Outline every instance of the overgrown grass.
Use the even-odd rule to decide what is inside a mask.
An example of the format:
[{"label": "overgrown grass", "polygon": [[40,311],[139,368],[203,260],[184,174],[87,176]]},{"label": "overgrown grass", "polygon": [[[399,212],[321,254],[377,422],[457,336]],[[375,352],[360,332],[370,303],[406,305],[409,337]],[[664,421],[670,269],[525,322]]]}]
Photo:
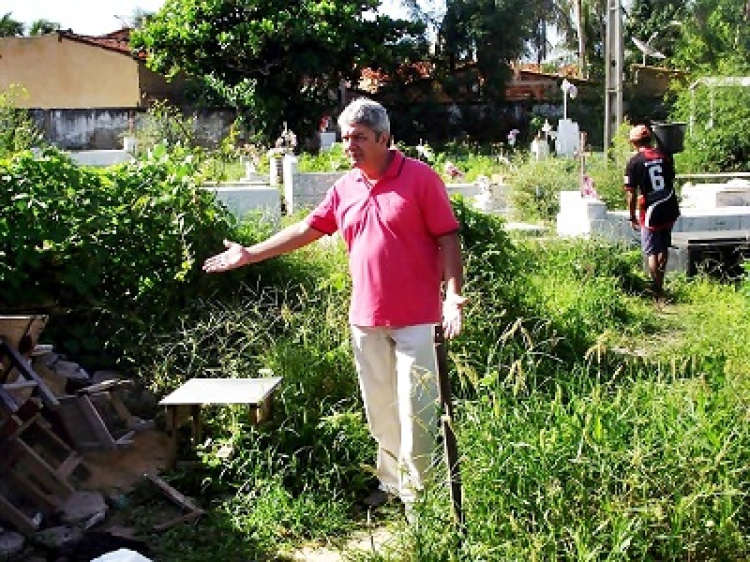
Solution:
[{"label": "overgrown grass", "polygon": [[[596,241],[520,241],[509,238],[498,219],[475,212],[456,198],[466,252],[468,311],[465,334],[450,344],[467,519],[465,535],[452,530],[442,464],[436,456],[436,485],[426,494],[417,526],[406,527],[396,509],[375,513],[374,525],[391,525],[396,535],[390,554],[351,554],[356,560],[736,560],[748,557],[747,504],[750,439],[746,411],[750,390],[743,368],[748,362],[746,294],[706,278],[671,278],[676,303],[660,309],[640,295],[646,279],[637,252]],[[345,253],[336,242],[309,247],[299,253],[237,272],[237,289],[183,309],[181,323],[152,340],[149,352],[159,360],[141,363],[144,375],[159,394],[192,375],[253,376],[263,367],[285,377],[273,424],[256,428],[234,410],[217,410],[208,422],[209,441],[200,449],[200,468],[174,475],[179,490],[197,496],[210,513],[193,528],[174,528],[158,548],[158,560],[268,560],[305,542],[338,543],[368,521],[358,503],[367,487],[375,452],[363,419],[346,327],[348,284]],[[216,452],[229,443],[235,455],[223,460]],[[266,235],[245,224],[247,240]]]}]

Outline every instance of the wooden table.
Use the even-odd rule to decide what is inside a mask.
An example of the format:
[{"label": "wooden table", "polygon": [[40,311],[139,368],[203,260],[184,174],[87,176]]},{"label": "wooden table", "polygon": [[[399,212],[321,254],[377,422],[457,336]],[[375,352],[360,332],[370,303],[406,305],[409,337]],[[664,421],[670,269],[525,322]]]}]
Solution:
[{"label": "wooden table", "polygon": [[246,404],[251,408],[250,417],[252,423],[259,424],[270,416],[273,393],[281,381],[283,377],[264,377],[262,378],[193,378],[162,399],[159,404],[166,407],[167,423],[167,430],[176,438],[177,429],[186,421],[191,420],[193,443],[200,443],[202,429],[200,418],[200,410],[203,405],[215,405]]}]

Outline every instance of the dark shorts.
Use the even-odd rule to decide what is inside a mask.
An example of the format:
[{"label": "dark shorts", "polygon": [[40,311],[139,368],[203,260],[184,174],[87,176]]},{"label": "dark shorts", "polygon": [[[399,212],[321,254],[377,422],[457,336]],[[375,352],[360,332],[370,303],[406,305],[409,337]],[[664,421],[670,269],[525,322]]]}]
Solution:
[{"label": "dark shorts", "polygon": [[671,244],[671,235],[672,227],[656,231],[652,231],[642,226],[641,231],[641,245],[643,252],[647,255],[652,255],[667,252]]}]

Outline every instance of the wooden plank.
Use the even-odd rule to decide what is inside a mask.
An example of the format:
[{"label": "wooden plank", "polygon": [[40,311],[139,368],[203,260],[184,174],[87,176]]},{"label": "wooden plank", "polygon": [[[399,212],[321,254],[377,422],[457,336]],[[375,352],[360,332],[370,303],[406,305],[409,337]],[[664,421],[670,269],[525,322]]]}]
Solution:
[{"label": "wooden plank", "polygon": [[77,402],[80,410],[84,417],[88,422],[90,429],[97,437],[103,449],[108,450],[113,450],[117,448],[115,440],[111,434],[104,421],[88,396],[79,396]]},{"label": "wooden plank", "polygon": [[0,494],[0,516],[2,519],[7,521],[17,529],[21,534],[28,535],[32,535],[37,531],[37,527],[31,518],[25,514],[14,505],[6,498]]},{"label": "wooden plank", "polygon": [[0,336],[0,357],[7,356],[11,363],[27,380],[35,382],[37,387],[36,391],[47,406],[56,407],[60,404],[55,396],[43,380],[34,370],[27,361],[11,345],[4,337]]},{"label": "wooden plank", "polygon": [[185,514],[161,524],[154,526],[155,530],[160,531],[165,530],[179,523],[193,521],[202,516],[205,512],[192,501],[171,486],[156,474],[147,473],[143,476],[160,489],[165,496],[183,510],[188,511]]},{"label": "wooden plank", "polygon": [[68,434],[75,444],[75,448],[80,451],[91,450],[114,450],[118,448],[115,441],[98,412],[91,402],[88,396],[77,396],[71,395],[60,398],[60,406],[58,413]]},{"label": "wooden plank", "polygon": [[12,414],[17,412],[19,410],[19,406],[13,396],[4,389],[4,385],[0,384],[0,406],[7,411]]}]

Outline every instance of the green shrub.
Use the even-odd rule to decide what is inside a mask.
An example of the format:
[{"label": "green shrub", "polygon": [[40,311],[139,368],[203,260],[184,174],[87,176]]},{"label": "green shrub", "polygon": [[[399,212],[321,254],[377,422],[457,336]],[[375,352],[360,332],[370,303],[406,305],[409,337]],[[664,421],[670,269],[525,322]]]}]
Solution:
[{"label": "green shrub", "polygon": [[624,174],[627,161],[635,152],[628,139],[629,131],[632,125],[626,121],[618,128],[612,140],[612,145],[606,155],[599,153],[591,155],[587,161],[587,172],[592,179],[598,195],[607,205],[608,210],[626,209],[626,201],[624,189]]},{"label": "green shrub", "polygon": [[298,158],[298,169],[301,173],[314,172],[332,172],[341,171],[342,173],[350,168],[350,163],[348,158],[344,153],[342,143],[334,143],[330,150],[317,152],[317,154],[301,153]]},{"label": "green shrub", "polygon": [[26,110],[18,109],[18,99],[28,94],[24,89],[13,84],[6,92],[0,92],[0,157],[5,157],[16,152],[41,146],[43,138],[41,132],[34,123]]},{"label": "green shrub", "polygon": [[[576,191],[581,189],[581,177],[582,169],[580,160],[556,157],[538,161],[528,155],[514,159],[507,180],[510,185],[510,201],[514,217],[520,220],[550,222],[554,221],[559,210],[559,191]],[[628,139],[630,124],[626,122],[620,126],[613,140],[613,145],[607,154],[597,153],[587,154],[584,164],[586,173],[591,179],[599,198],[606,203],[608,210],[625,209],[625,199],[623,179],[625,166],[633,151]]]},{"label": "green shrub", "polygon": [[537,161],[531,158],[526,158],[517,164],[507,180],[510,185],[510,205],[515,218],[530,222],[539,221],[553,221],[559,210],[559,195],[561,191],[578,190],[580,185],[580,168],[578,162],[574,160],[561,158],[550,158],[541,161]]},{"label": "green shrub", "polygon": [[196,163],[186,151],[172,153],[155,146],[150,159],[101,171],[79,167],[63,154],[48,148],[38,157],[27,151],[0,161],[0,172],[4,188],[0,194],[0,232],[3,241],[0,252],[0,305],[4,310],[41,309],[60,311],[70,310],[87,317],[87,321],[65,323],[84,327],[88,334],[78,334],[78,342],[87,341],[100,332],[90,346],[102,348],[102,341],[111,336],[101,323],[124,332],[144,329],[151,322],[180,310],[188,294],[201,289],[200,263],[210,252],[220,246],[222,237],[231,232],[229,215],[215,204],[213,194],[197,187]]},{"label": "green shrub", "polygon": [[[687,123],[685,151],[675,156],[679,173],[688,173],[750,171],[750,136],[747,132],[750,128],[750,88],[738,85],[730,86],[714,86],[698,84],[694,87],[686,87],[678,91],[673,120]],[[719,81],[727,76],[710,77]]]}]

